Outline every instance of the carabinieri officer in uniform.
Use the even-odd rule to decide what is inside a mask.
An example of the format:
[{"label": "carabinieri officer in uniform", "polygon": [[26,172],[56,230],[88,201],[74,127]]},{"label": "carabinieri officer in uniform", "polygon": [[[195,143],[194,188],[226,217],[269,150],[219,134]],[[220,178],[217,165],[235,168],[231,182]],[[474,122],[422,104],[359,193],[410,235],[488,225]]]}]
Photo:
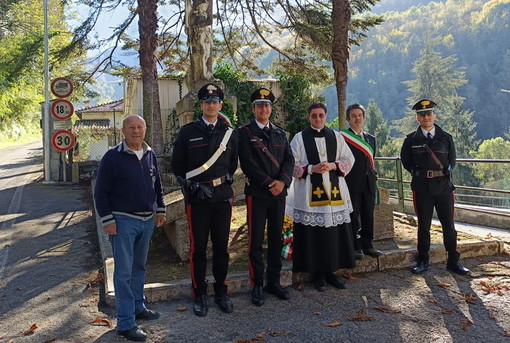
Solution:
[{"label": "carabinieri officer in uniform", "polygon": [[205,316],[208,311],[208,305],[206,297],[207,287],[205,280],[207,258],[206,251],[209,233],[211,237],[213,255],[212,270],[215,281],[214,285],[215,301],[223,312],[230,313],[233,309],[233,305],[227,294],[227,286],[225,282],[228,269],[229,255],[227,251],[232,211],[233,191],[231,185],[233,175],[237,167],[238,161],[237,140],[227,119],[219,112],[222,108],[224,95],[223,91],[216,85],[211,83],[203,86],[198,92],[202,116],[197,120],[182,127],[173,145],[172,164],[173,172],[180,182],[185,196],[186,211],[190,234],[190,264],[194,303],[194,313],[198,316]]},{"label": "carabinieri officer in uniform", "polygon": [[457,250],[457,234],[454,224],[454,192],[455,188],[451,180],[451,172],[456,162],[456,153],[452,136],[435,124],[436,114],[434,108],[437,104],[427,98],[417,102],[412,108],[416,113],[416,119],[420,124],[417,130],[410,133],[405,138],[401,151],[401,158],[403,167],[412,174],[411,188],[413,192],[413,200],[418,220],[418,254],[416,258],[416,265],[412,267],[412,273],[421,274],[429,269],[430,229],[434,207],[442,227],[444,243],[448,256],[447,263],[447,269],[461,275],[466,275],[472,273],[459,262],[460,254]]},{"label": "carabinieri officer in uniform", "polygon": [[289,291],[281,287],[280,281],[282,240],[282,236],[287,190],[291,183],[294,165],[294,158],[285,133],[283,129],[270,122],[272,106],[276,96],[267,88],[260,88],[251,94],[252,110],[255,116],[254,120],[239,129],[239,157],[242,169],[246,177],[245,191],[247,207],[247,218],[249,234],[249,269],[252,286],[252,303],[261,307],[265,301],[263,292],[264,274],[264,266],[262,244],[267,221],[267,235],[268,243],[267,247],[266,292],[273,294],[284,301],[290,299]]}]

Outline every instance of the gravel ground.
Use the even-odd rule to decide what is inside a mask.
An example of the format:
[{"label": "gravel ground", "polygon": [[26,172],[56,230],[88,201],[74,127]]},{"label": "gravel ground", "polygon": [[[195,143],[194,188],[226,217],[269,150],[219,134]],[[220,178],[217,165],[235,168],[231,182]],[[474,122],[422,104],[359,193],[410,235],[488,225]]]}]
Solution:
[{"label": "gravel ground", "polygon": [[[358,275],[348,282],[348,290],[337,290],[330,287],[324,292],[317,292],[309,283],[301,290],[291,288],[291,301],[282,301],[272,296],[267,296],[265,305],[257,308],[251,304],[249,294],[237,294],[233,296],[234,313],[224,314],[210,301],[210,311],[206,317],[200,318],[192,314],[192,299],[180,299],[149,304],[151,308],[161,312],[162,316],[158,321],[139,323],[149,334],[148,342],[350,342],[498,342],[510,342],[510,258],[507,254],[482,258],[464,260],[465,264],[475,272],[471,277],[454,275],[446,271],[443,264],[434,265],[425,275],[414,275],[407,270],[396,270]],[[117,336],[114,331],[109,331],[93,342],[124,342],[123,338]]]}]

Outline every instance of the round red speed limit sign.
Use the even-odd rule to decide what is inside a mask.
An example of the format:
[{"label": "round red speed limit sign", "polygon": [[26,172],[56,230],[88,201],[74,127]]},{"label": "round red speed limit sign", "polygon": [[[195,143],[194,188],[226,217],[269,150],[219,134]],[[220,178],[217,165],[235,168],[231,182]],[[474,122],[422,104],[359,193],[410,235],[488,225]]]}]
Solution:
[{"label": "round red speed limit sign", "polygon": [[55,132],[52,137],[52,144],[54,148],[60,151],[67,151],[71,149],[74,145],[75,144],[75,140],[74,136],[70,131],[66,130],[62,130]]},{"label": "round red speed limit sign", "polygon": [[73,85],[71,81],[67,78],[63,77],[59,77],[59,78],[54,79],[51,84],[51,92],[56,96],[60,98],[64,98],[70,96],[73,90]]},{"label": "round red speed limit sign", "polygon": [[73,115],[74,111],[74,107],[72,103],[69,101],[65,99],[59,99],[55,101],[54,101],[51,106],[51,114],[56,118],[60,120],[65,120],[69,118]]}]

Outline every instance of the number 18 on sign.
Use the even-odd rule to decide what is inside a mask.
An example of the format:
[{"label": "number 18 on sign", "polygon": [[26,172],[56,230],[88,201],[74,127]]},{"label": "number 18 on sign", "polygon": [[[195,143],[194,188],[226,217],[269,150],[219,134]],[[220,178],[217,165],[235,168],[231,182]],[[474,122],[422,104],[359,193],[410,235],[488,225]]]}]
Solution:
[{"label": "number 18 on sign", "polygon": [[52,137],[52,144],[55,149],[61,151],[67,151],[71,149],[74,145],[75,144],[75,140],[74,136],[70,131],[66,130],[62,130],[55,132]]}]

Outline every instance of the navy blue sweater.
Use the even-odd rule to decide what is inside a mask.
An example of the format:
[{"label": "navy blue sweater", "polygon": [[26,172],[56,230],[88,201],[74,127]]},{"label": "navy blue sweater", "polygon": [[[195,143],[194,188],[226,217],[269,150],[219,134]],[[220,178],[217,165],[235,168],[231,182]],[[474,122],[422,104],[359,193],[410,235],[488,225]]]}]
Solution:
[{"label": "navy blue sweater", "polygon": [[144,143],[144,154],[140,161],[135,154],[123,141],[118,145],[107,152],[101,161],[97,175],[94,195],[97,211],[102,221],[103,226],[114,223],[113,213],[125,214],[132,217],[147,218],[153,214],[150,213],[165,214],[165,206],[163,198],[163,190],[158,168],[156,154],[148,145]]}]

